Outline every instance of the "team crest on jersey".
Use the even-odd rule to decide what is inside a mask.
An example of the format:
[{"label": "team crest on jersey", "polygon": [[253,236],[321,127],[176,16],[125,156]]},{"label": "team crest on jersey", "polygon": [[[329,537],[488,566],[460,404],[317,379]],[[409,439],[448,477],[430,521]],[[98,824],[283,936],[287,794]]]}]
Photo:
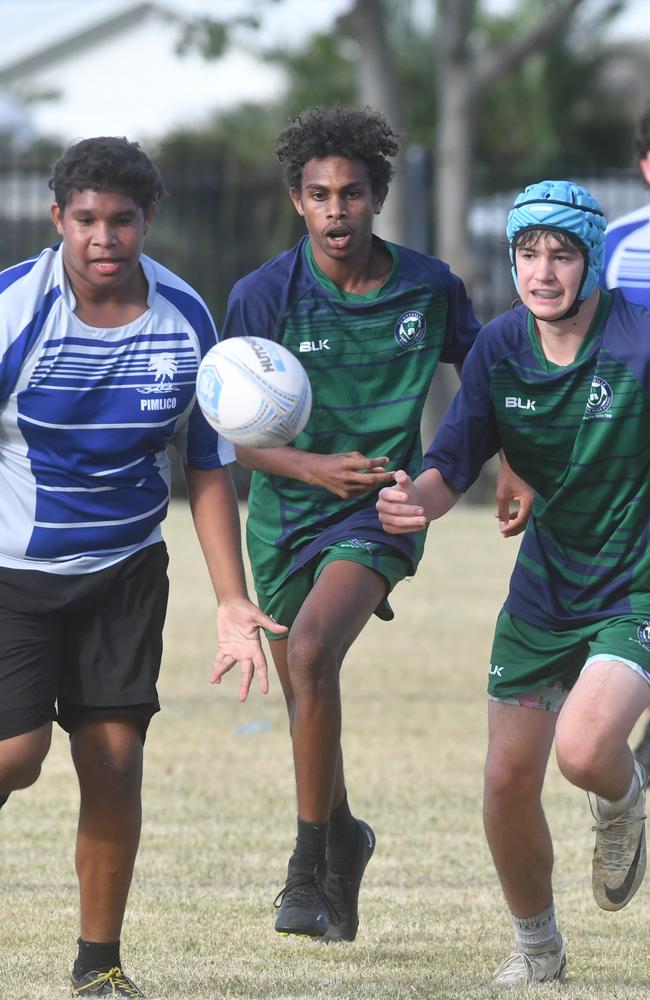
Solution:
[{"label": "team crest on jersey", "polygon": [[637,638],[639,642],[646,650],[650,651],[650,621],[645,620],[637,629]]},{"label": "team crest on jersey", "polygon": [[426,330],[426,320],[423,314],[416,310],[411,310],[401,315],[396,324],[394,334],[397,344],[402,348],[407,350],[415,347],[423,340]]},{"label": "team crest on jersey", "polygon": [[603,379],[594,375],[585,411],[585,415],[586,419],[600,417],[605,415],[612,416],[608,412],[612,406],[613,398],[613,392],[609,384]]},{"label": "team crest on jersey", "polygon": [[[178,368],[178,363],[176,358],[173,354],[165,352],[151,356],[147,370],[153,377],[153,384],[142,386],[137,389],[140,394],[147,395],[155,394],[160,397],[160,394],[178,393],[180,389],[172,383]],[[141,400],[140,407],[141,411],[150,410],[164,410],[175,409],[177,405],[177,400],[168,396],[167,398],[147,399]]]}]

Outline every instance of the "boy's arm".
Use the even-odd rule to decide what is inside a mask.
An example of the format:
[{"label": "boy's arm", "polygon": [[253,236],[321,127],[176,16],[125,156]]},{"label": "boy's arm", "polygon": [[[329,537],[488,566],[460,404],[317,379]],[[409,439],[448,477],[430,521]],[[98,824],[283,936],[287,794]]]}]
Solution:
[{"label": "boy's arm", "polygon": [[265,694],[268,690],[268,674],[266,660],[260,642],[259,628],[264,628],[281,636],[288,629],[274,622],[248,599],[242,556],[238,503],[228,467],[205,470],[199,470],[186,466],[185,471],[191,509],[196,531],[218,602],[217,621],[218,648],[210,681],[219,684],[223,676],[239,661],[241,674],[239,696],[241,701],[246,700],[256,669],[260,690]]},{"label": "boy's arm", "polygon": [[243,466],[269,474],[293,478],[314,486],[320,486],[343,499],[373,491],[378,487],[393,480],[393,472],[383,469],[389,459],[385,457],[368,458],[357,451],[337,454],[324,454],[302,451],[294,447],[284,446],[264,449],[236,447],[237,459]]}]

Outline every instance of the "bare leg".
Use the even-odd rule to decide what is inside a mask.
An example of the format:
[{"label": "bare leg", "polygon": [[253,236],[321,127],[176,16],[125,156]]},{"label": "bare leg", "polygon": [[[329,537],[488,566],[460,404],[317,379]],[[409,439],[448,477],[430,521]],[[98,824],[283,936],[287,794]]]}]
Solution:
[{"label": "bare leg", "polygon": [[[288,639],[275,640],[270,643],[271,652],[281,685],[287,706],[289,721],[290,733],[293,738],[295,707],[295,698],[289,674],[289,668],[287,660]],[[342,750],[339,737],[338,755],[333,786],[332,803],[332,809],[336,808],[342,800],[345,793],[345,785]]]},{"label": "bare leg", "polygon": [[581,675],[571,692],[560,714],[556,737],[556,751],[559,767],[570,782],[605,799],[616,800],[622,797],[629,788],[634,766],[633,756],[628,744],[628,738],[634,725],[650,701],[650,685],[627,665],[616,661],[599,660],[591,663]]},{"label": "bare leg", "polygon": [[333,805],[340,803],[344,793],[342,752],[340,744],[341,712],[339,673],[345,654],[362,629],[385,594],[385,580],[374,571],[354,562],[340,561],[326,566],[303,605],[291,629],[284,656],[279,643],[273,643],[273,652],[288,706],[291,727],[299,817],[313,823],[327,822]]},{"label": "bare leg", "polygon": [[76,865],[80,888],[81,923],[79,936],[89,942],[113,942],[119,939],[139,841],[141,822],[141,794],[143,743],[138,727],[130,720],[98,719],[83,723],[73,734],[71,744],[73,760],[78,774],[81,796],[76,855]]},{"label": "bare leg", "polygon": [[550,712],[489,701],[489,744],[485,775],[484,822],[487,839],[506,900],[512,914],[519,917],[528,917],[547,909],[552,901],[552,884],[553,852],[550,834],[541,803],[541,793],[557,717]]},{"label": "bare leg", "polygon": [[28,787],[36,781],[40,773],[42,763],[49,750],[51,741],[52,723],[47,723],[36,730],[0,741],[0,793],[6,795],[16,790]]},{"label": "bare leg", "polygon": [[566,702],[558,724],[556,750],[560,769],[573,784],[595,793],[592,808],[596,822],[596,840],[592,864],[592,888],[597,905],[606,910],[617,910],[628,904],[643,881],[646,865],[645,822],[645,776],[634,760],[627,741],[633,725],[647,706],[650,698],[650,687],[645,679],[624,663],[604,659],[594,661],[584,670]]},{"label": "bare leg", "polygon": [[[298,833],[295,850],[289,862],[286,886],[278,898],[282,900],[275,926],[279,932],[354,939],[358,923],[357,898],[363,871],[375,845],[373,832],[353,819],[344,800],[345,791],[341,745],[341,710],[339,674],[345,654],[385,594],[386,582],[381,575],[355,562],[337,561],[326,566],[303,604],[286,641],[271,644],[288,707],[292,740],[298,809]],[[325,874],[326,857],[328,865],[347,861],[353,870],[344,887],[346,892],[333,904],[329,885],[325,896],[320,884]],[[363,829],[370,845],[365,850],[358,844]],[[338,810],[330,824],[333,808]]]}]

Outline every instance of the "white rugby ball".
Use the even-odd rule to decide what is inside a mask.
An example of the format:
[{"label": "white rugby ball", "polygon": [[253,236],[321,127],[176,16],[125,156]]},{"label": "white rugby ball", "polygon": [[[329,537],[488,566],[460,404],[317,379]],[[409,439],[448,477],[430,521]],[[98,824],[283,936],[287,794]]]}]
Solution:
[{"label": "white rugby ball", "polygon": [[253,447],[272,447],[290,443],[305,426],[311,411],[311,389],[307,373],[298,359],[284,347],[265,338],[244,336],[231,338],[218,343],[207,352],[199,367],[197,377],[197,399],[207,422],[224,437],[237,445]]}]

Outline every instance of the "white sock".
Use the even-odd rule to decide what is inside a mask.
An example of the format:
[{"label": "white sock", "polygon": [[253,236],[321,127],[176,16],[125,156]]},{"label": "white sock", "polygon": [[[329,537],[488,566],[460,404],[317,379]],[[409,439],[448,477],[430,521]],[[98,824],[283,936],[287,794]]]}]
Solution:
[{"label": "white sock", "polygon": [[641,785],[639,777],[635,766],[629,788],[625,794],[619,800],[609,800],[597,796],[600,814],[609,819],[613,818],[620,815],[634,803],[638,796]]},{"label": "white sock", "polygon": [[554,903],[539,914],[523,918],[517,917],[510,912],[511,920],[513,924],[515,933],[515,940],[518,948],[523,951],[546,951],[559,946],[559,937],[557,928]]}]

